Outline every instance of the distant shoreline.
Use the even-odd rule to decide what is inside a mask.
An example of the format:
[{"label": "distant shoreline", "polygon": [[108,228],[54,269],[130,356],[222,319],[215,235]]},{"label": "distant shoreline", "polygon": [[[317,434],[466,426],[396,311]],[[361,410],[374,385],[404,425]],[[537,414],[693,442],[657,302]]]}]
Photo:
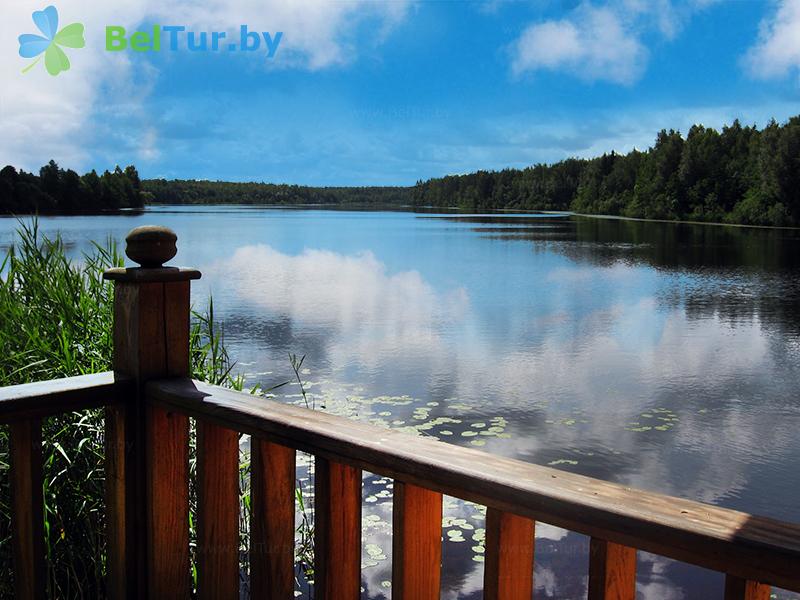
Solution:
[{"label": "distant shoreline", "polygon": [[233,209],[320,210],[344,210],[369,212],[373,211],[431,213],[449,213],[467,216],[501,214],[513,213],[523,215],[543,214],[557,216],[572,216],[596,219],[628,221],[647,223],[690,225],[704,225],[753,229],[800,231],[800,227],[760,225],[689,220],[653,219],[615,215],[583,213],[568,211],[511,209],[507,208],[487,209],[480,211],[472,211],[459,207],[396,205],[397,204],[327,203],[292,204],[216,202],[172,203],[152,202],[141,208],[128,208],[64,213],[48,212],[8,214],[0,214],[0,218],[53,217],[120,216],[134,216],[143,214],[153,207],[225,207]]},{"label": "distant shoreline", "polygon": [[[707,225],[728,227],[779,230],[790,230],[799,231],[800,227],[789,226],[756,225],[750,224],[730,223],[706,221],[680,220],[660,219],[651,219],[613,215],[591,214],[585,213],[569,212],[570,215],[590,218],[616,220],[633,221],[651,223],[680,224],[699,225]],[[540,211],[538,212],[563,214],[563,211]]]}]

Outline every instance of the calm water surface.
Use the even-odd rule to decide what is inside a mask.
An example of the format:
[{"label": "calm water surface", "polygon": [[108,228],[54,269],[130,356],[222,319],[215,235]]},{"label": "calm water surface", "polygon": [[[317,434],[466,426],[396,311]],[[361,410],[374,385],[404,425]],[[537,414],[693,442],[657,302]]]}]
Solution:
[{"label": "calm water surface", "polygon": [[[204,278],[192,288],[196,308],[213,292],[216,315],[224,321],[226,342],[250,382],[272,385],[290,378],[288,352],[307,355],[303,374],[313,401],[327,410],[498,454],[630,485],[787,520],[800,521],[800,232],[648,223],[539,215],[425,215],[397,212],[158,207],[141,216],[41,218],[40,227],[49,234],[60,232],[75,256],[109,235],[121,241],[132,227],[152,222],[173,228],[180,236],[177,263],[201,268]],[[482,508],[447,499],[443,580],[444,598],[479,598],[482,575]],[[585,595],[588,541],[579,535],[541,524],[537,530],[536,583],[538,598],[580,598]],[[391,596],[391,481],[365,477],[363,587],[367,598]],[[638,591],[644,599],[719,598],[722,577],[640,552]],[[0,218],[0,247],[11,243],[15,221]],[[297,385],[283,395],[287,402],[300,402]]]}]

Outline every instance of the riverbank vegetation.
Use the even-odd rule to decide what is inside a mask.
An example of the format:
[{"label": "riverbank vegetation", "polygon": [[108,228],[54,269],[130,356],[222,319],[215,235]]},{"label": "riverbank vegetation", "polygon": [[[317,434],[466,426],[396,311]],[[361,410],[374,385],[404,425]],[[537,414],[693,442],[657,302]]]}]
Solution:
[{"label": "riverbank vegetation", "polygon": [[7,167],[0,171],[0,213],[51,212],[65,213],[141,207],[145,202],[169,204],[204,204],[398,206],[453,208],[475,211],[499,209],[514,210],[552,210],[653,219],[705,221],[754,225],[800,226],[800,115],[782,124],[772,121],[762,129],[735,121],[721,130],[694,125],[685,137],[673,130],[659,132],[652,148],[620,154],[613,151],[591,159],[569,158],[551,165],[539,164],[524,168],[446,176],[418,182],[414,187],[314,187],[282,184],[158,179],[140,181],[134,166],[98,175],[93,171],[81,177],[71,170],[63,171],[52,161],[37,176]]}]

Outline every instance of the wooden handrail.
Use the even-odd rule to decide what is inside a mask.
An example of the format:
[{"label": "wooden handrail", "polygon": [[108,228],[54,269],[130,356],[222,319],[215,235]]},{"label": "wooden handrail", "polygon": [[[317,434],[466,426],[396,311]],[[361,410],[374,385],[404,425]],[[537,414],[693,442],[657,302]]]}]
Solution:
[{"label": "wooden handrail", "polygon": [[476,450],[360,423],[338,416],[287,405],[187,379],[170,379],[148,382],[146,389],[148,402],[312,454],[438,492],[487,505],[492,508],[575,531],[617,545],[639,549],[751,580],[800,592],[800,525],[789,523],[675,497],[658,494],[498,456]]},{"label": "wooden handrail", "polygon": [[111,405],[125,400],[133,390],[133,382],[130,378],[116,375],[112,371],[96,374],[78,376],[61,379],[10,386],[0,388],[0,423],[50,416],[67,412]]}]

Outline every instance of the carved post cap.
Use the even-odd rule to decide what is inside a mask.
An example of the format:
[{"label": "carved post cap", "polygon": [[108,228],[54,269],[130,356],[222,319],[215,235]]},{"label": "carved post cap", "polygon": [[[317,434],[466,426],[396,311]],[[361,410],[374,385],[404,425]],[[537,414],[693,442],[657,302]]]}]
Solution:
[{"label": "carved post cap", "polygon": [[126,255],[133,261],[145,268],[161,268],[163,264],[175,257],[177,250],[176,244],[177,236],[171,229],[161,226],[148,225],[138,227],[130,231],[126,238]]},{"label": "carved post cap", "polygon": [[104,279],[119,282],[138,283],[171,282],[195,280],[201,278],[201,273],[193,268],[162,266],[177,255],[177,235],[170,228],[151,225],[138,227],[130,231],[126,238],[126,255],[141,266],[132,268],[119,267],[106,270],[103,275]]}]

